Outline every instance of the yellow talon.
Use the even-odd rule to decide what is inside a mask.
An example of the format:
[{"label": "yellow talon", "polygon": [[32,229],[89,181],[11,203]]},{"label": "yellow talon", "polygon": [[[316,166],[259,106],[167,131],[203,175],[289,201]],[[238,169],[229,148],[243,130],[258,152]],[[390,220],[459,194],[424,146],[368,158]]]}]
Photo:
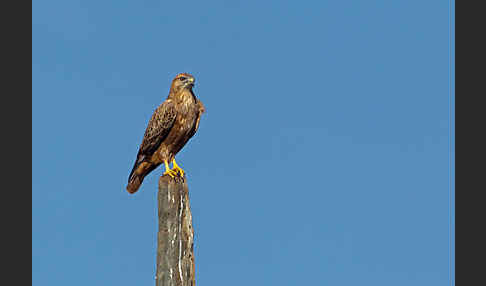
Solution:
[{"label": "yellow talon", "polygon": [[175,157],[173,160],[173,166],[174,166],[172,170],[173,171],[179,174],[181,176],[179,177],[184,177],[184,173],[185,173],[183,169],[178,166],[175,160]]},{"label": "yellow talon", "polygon": [[166,170],[163,174],[164,175],[168,175],[173,178],[176,176],[177,176],[177,172],[169,168],[168,162],[166,161],[164,161],[165,166]]}]

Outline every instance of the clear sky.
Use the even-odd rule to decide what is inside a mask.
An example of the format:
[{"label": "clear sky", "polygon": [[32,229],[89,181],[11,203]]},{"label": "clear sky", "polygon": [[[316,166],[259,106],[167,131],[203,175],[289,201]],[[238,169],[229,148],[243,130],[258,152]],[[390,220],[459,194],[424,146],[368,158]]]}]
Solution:
[{"label": "clear sky", "polygon": [[204,102],[207,110],[196,134],[176,158],[188,175],[195,236],[196,276],[197,285],[449,285],[451,244],[450,137],[450,10],[448,1],[281,1],[87,1],[33,0],[32,98],[33,102],[32,265],[33,285],[154,285],[157,220],[156,190],[161,167],[148,176],[137,194],[129,195],[124,188],[150,115],[168,94],[170,81],[178,72],[191,72],[196,78],[195,94]]}]

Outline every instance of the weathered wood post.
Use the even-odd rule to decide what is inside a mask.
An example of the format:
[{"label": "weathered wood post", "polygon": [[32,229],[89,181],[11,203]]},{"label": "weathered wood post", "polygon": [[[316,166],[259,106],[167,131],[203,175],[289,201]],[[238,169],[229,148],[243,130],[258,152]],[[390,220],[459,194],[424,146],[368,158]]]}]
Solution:
[{"label": "weathered wood post", "polygon": [[194,234],[192,224],[192,218],[189,201],[188,188],[185,178],[174,178],[166,175],[159,178],[158,195],[158,218],[157,253],[156,286],[195,286],[195,270],[193,244],[193,240]]}]

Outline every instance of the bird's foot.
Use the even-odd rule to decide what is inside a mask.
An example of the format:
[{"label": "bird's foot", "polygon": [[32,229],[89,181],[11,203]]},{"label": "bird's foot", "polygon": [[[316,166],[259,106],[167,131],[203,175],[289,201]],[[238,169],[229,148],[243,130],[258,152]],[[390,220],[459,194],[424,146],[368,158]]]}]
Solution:
[{"label": "bird's foot", "polygon": [[173,178],[175,178],[178,174],[177,172],[171,169],[167,169],[163,174],[164,175],[168,175]]},{"label": "bird's foot", "polygon": [[183,169],[176,165],[172,170],[173,171],[181,177],[185,177],[184,176],[185,173]]},{"label": "bird's foot", "polygon": [[174,171],[182,178],[184,177],[184,173],[185,173],[183,169],[179,167],[175,160],[175,157],[173,160],[173,166],[172,170]]}]

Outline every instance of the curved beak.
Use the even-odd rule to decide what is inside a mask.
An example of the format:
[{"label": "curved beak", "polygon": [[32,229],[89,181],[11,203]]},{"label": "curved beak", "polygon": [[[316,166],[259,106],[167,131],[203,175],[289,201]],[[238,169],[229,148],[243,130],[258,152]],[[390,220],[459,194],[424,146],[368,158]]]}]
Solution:
[{"label": "curved beak", "polygon": [[191,87],[195,86],[194,85],[195,79],[193,77],[189,77],[188,79],[187,77],[187,82],[186,84]]}]

